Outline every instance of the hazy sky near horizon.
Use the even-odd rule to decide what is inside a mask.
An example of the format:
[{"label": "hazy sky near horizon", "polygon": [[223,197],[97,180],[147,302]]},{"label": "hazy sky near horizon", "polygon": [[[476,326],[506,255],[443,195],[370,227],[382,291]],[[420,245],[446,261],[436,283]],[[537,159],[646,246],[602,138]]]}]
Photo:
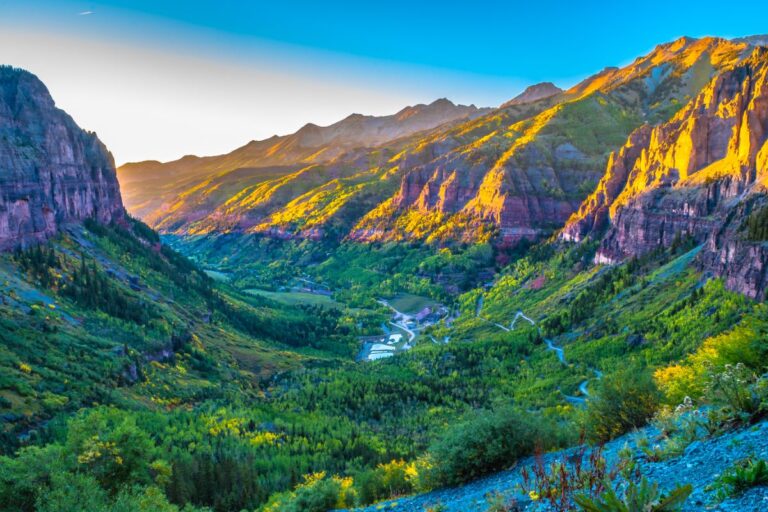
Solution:
[{"label": "hazy sky near horizon", "polygon": [[650,0],[639,4],[599,1],[568,2],[544,0],[537,3],[514,1],[393,0],[385,2],[192,0],[0,0],[0,63],[26,68],[44,80],[58,105],[69,112],[83,128],[96,131],[120,163],[147,159],[170,160],[189,154],[223,154],[251,140],[293,132],[309,121],[325,126],[354,113],[381,115],[394,113],[405,106],[446,97],[458,103],[495,106],[516,95],[527,85],[550,80],[564,88],[607,66],[625,64],[659,44],[683,35],[733,37],[767,32],[768,2],[742,2],[737,9],[709,0],[683,2]]}]

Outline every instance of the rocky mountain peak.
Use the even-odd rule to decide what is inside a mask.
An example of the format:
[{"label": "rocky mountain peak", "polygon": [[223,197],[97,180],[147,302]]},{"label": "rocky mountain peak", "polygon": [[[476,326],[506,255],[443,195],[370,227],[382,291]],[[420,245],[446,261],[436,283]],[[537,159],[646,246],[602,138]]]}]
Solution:
[{"label": "rocky mountain peak", "polygon": [[768,34],[764,34],[760,35],[756,35],[737,38],[733,39],[734,42],[741,43],[745,43],[756,46],[768,46]]},{"label": "rocky mountain peak", "polygon": [[534,102],[542,99],[551,97],[565,92],[551,82],[543,82],[532,85],[526,88],[523,92],[501,106],[502,109],[513,105],[520,105]]},{"label": "rocky mountain peak", "polygon": [[761,297],[768,286],[768,250],[761,242],[745,240],[741,233],[741,227],[755,204],[761,202],[768,187],[768,49],[757,47],[738,64],[718,74],[683,108],[668,122],[652,128],[647,125],[636,130],[622,148],[611,155],[606,172],[596,189],[569,220],[561,235],[564,240],[579,240],[588,234],[599,236],[601,230],[607,228],[596,257],[597,262],[612,263],[670,245],[682,237],[691,237],[703,246],[698,258],[701,268],[724,278],[727,286],[751,297]]},{"label": "rocky mountain peak", "polygon": [[79,128],[69,115],[58,109],[44,84],[32,73],[3,65],[0,69],[0,249],[7,249],[44,240],[57,232],[62,224],[93,218],[105,223],[122,216],[124,212],[113,158],[96,136]]}]

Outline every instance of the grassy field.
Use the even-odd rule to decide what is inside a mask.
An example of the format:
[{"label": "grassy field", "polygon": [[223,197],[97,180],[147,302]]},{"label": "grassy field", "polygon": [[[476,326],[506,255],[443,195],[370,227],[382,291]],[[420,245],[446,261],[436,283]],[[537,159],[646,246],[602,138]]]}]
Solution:
[{"label": "grassy field", "polygon": [[413,314],[417,313],[426,307],[432,307],[438,304],[430,298],[407,293],[400,293],[387,300],[396,310],[409,314]]},{"label": "grassy field", "polygon": [[259,289],[247,289],[243,292],[253,295],[262,296],[281,303],[289,305],[299,305],[303,304],[310,305],[316,305],[337,308],[344,307],[340,303],[328,296],[302,292],[275,292]]}]

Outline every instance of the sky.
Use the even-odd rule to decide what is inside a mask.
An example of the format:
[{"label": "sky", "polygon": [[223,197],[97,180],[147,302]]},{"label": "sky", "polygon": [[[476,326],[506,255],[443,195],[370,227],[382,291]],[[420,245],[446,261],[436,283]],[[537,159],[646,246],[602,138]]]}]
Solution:
[{"label": "sky", "polygon": [[768,32],[768,2],[746,0],[724,9],[722,2],[704,0],[685,2],[647,0],[643,2],[477,0],[473,2],[448,0],[392,0],[384,2],[317,0],[250,1],[218,0],[0,0],[0,62],[29,70],[45,81],[58,106],[69,112],[83,128],[97,132],[120,163],[151,159],[166,161],[188,154],[209,155],[225,153],[248,142],[294,131],[309,122],[325,126],[354,113],[389,115],[404,107],[446,97],[457,103],[496,107],[532,84],[549,80],[564,88],[608,66],[623,66],[658,45],[684,35],[734,37]]}]

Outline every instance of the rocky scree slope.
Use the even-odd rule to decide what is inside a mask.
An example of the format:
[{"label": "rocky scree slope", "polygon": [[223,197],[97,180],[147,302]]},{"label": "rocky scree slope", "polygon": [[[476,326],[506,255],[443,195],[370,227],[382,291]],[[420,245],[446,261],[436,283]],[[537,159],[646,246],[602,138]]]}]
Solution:
[{"label": "rocky scree slope", "polygon": [[743,61],[713,78],[700,94],[668,122],[653,128],[646,125],[634,131],[624,146],[610,157],[607,169],[597,188],[568,222],[561,235],[563,239],[577,241],[589,236],[599,236],[604,231],[596,258],[598,263],[610,263],[646,253],[660,246],[669,246],[682,236],[690,236],[706,246],[697,259],[700,268],[724,277],[728,287],[753,298],[762,298],[768,283],[765,269],[768,262],[768,250],[763,240],[750,240],[744,228],[749,216],[758,212],[765,204],[768,181],[768,49],[757,48]]},{"label": "rocky scree slope", "polygon": [[[751,456],[768,459],[768,422],[764,421],[752,427],[727,433],[721,436],[697,441],[688,446],[682,455],[658,462],[648,460],[639,445],[639,440],[652,438],[659,433],[652,427],[646,427],[638,432],[620,437],[606,444],[602,453],[609,465],[615,464],[622,450],[630,449],[634,459],[638,461],[640,472],[653,482],[658,482],[662,490],[669,491],[677,485],[690,483],[694,490],[683,506],[682,511],[717,510],[731,512],[761,511],[768,509],[768,493],[765,487],[755,487],[740,495],[729,498],[719,504],[715,497],[715,491],[709,487],[735,461]],[[396,512],[422,512],[442,506],[445,512],[487,512],[490,508],[489,498],[498,495],[518,505],[518,510],[537,511],[552,510],[545,503],[533,501],[519,488],[523,481],[521,472],[524,467],[529,469],[536,463],[534,456],[521,461],[513,468],[459,487],[438,490],[420,495],[404,497],[357,510],[361,512],[375,512],[381,510]],[[553,452],[543,456],[545,464],[578,454],[579,448],[572,448],[561,452]]]},{"label": "rocky scree slope", "polygon": [[43,83],[30,73],[3,65],[0,69],[0,250],[32,244],[46,239],[57,233],[63,224],[94,218],[104,223],[121,218],[124,212],[113,158],[95,134],[82,131],[66,113],[58,109]]}]

